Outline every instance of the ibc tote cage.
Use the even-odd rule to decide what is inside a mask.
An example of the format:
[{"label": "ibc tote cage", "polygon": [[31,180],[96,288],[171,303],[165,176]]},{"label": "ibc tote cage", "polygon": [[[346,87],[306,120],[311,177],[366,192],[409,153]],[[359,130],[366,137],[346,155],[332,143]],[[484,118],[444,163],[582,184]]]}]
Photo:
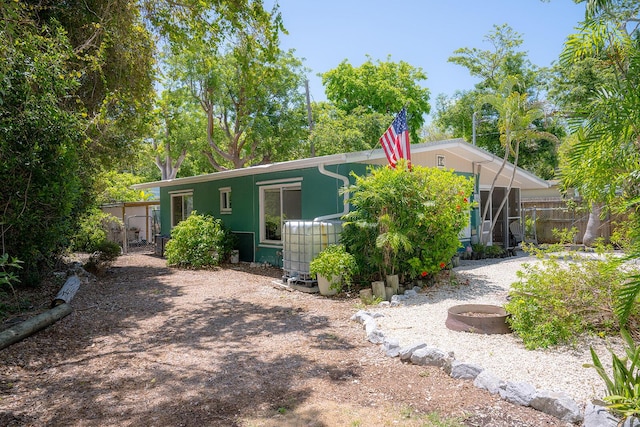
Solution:
[{"label": "ibc tote cage", "polygon": [[311,287],[318,281],[311,278],[310,263],[323,249],[332,244],[338,244],[340,240],[340,234],[342,230],[342,221],[317,221],[288,220],[284,222],[283,239],[283,268],[284,272],[283,281],[291,282]]}]

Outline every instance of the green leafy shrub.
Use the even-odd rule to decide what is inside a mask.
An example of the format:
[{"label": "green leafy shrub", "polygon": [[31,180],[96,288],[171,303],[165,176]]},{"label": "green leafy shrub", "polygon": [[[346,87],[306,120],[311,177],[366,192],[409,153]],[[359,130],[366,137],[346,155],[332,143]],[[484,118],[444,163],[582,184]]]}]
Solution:
[{"label": "green leafy shrub", "polygon": [[[16,258],[10,258],[8,254],[4,253],[0,258],[0,301],[5,300],[5,296],[7,296],[11,293],[16,297],[13,285],[20,281],[14,270],[20,270],[22,262]],[[4,315],[5,310],[7,309],[7,305],[3,303],[0,303],[0,316]]]},{"label": "green leafy shrub", "polygon": [[349,288],[351,287],[353,275],[358,271],[358,266],[355,257],[346,251],[344,245],[329,245],[316,256],[310,263],[310,272],[314,277],[318,274],[326,278],[330,281],[330,287],[336,291],[341,292],[344,283]]},{"label": "green leafy shrub", "polygon": [[230,255],[232,247],[232,240],[230,234],[223,226],[222,221],[209,215],[201,215],[193,210],[191,215],[185,220],[179,223],[171,232],[171,238],[167,243],[165,249],[165,256],[169,265],[175,266],[199,268],[217,266]]},{"label": "green leafy shrub", "polygon": [[415,166],[409,171],[403,161],[395,169],[386,167],[370,167],[366,176],[355,176],[355,183],[348,188],[351,197],[349,201],[355,208],[343,218],[346,222],[341,237],[349,252],[355,256],[362,275],[368,280],[380,279],[389,274],[402,274],[405,281],[437,272],[448,265],[460,246],[459,233],[468,223],[470,210],[473,205],[468,198],[473,190],[473,179],[457,175],[453,171]]},{"label": "green leafy shrub", "polygon": [[100,251],[106,247],[105,243],[107,240],[107,231],[106,229],[108,225],[114,223],[123,226],[122,221],[110,214],[104,212],[97,208],[90,210],[79,219],[76,233],[72,239],[70,249],[74,251],[90,253]]},{"label": "green leafy shrub", "polygon": [[84,169],[80,157],[87,149],[86,120],[81,117],[81,111],[72,111],[70,100],[80,84],[75,72],[71,72],[73,50],[64,31],[54,27],[37,29],[26,15],[26,6],[16,6],[17,20],[12,39],[20,43],[4,43],[2,49],[4,60],[0,72],[2,83],[2,101],[0,105],[0,181],[4,183],[0,188],[0,231],[3,237],[3,252],[11,253],[25,263],[18,274],[23,284],[30,286],[39,284],[42,276],[68,246],[77,214],[82,210],[87,189],[90,184],[90,165]]},{"label": "green leafy shrub", "polygon": [[595,351],[590,348],[593,364],[586,364],[585,367],[594,367],[605,383],[607,394],[604,398],[604,400],[612,411],[625,417],[636,416],[640,415],[640,347],[637,347],[628,331],[622,329],[621,334],[626,344],[625,352],[626,356],[620,357],[611,351],[612,359],[612,377],[608,375]]},{"label": "green leafy shrub", "polygon": [[100,274],[116,260],[121,253],[121,249],[120,245],[114,242],[106,240],[104,240],[96,244],[95,249],[84,266],[85,269],[95,274]]},{"label": "green leafy shrub", "polygon": [[[522,271],[518,272],[519,281],[511,285],[511,300],[504,306],[511,315],[509,321],[512,328],[523,341],[527,349],[543,348],[569,342],[577,336],[586,332],[592,332],[603,336],[619,329],[619,320],[615,315],[616,295],[634,272],[624,267],[621,259],[610,254],[600,253],[598,257],[576,252],[568,260],[556,257],[541,258],[540,264],[525,264]],[[638,308],[634,307],[632,317],[639,316]]]}]

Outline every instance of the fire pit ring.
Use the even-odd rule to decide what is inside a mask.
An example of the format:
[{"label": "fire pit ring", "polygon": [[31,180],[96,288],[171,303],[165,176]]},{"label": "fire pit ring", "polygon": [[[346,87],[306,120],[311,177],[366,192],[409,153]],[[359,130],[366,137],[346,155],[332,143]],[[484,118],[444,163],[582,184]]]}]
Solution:
[{"label": "fire pit ring", "polygon": [[503,307],[494,305],[472,304],[465,304],[449,307],[448,314],[446,321],[446,327],[451,330],[485,334],[506,334],[512,332],[506,320],[509,315]]}]

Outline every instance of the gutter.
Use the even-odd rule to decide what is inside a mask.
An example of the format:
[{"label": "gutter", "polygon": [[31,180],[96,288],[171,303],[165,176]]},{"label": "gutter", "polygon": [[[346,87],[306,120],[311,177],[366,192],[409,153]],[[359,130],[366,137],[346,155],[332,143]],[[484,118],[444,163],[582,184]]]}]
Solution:
[{"label": "gutter", "polygon": [[[314,221],[318,221],[334,219],[338,219],[345,215],[349,213],[349,205],[348,201],[349,197],[349,193],[345,191],[344,198],[344,209],[342,213],[331,214],[319,217],[314,218]],[[326,170],[323,162],[317,166],[319,172],[323,175],[331,177],[337,179],[342,180],[345,188],[348,188],[350,183],[348,177]]]}]

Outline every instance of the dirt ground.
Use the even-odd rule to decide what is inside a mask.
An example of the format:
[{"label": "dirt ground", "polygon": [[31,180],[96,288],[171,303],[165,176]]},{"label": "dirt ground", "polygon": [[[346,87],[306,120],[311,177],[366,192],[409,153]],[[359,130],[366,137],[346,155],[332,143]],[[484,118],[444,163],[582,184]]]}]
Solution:
[{"label": "dirt ground", "polygon": [[[400,363],[399,359],[385,357],[378,346],[367,342],[361,325],[349,319],[361,306],[355,297],[328,298],[284,289],[275,284],[282,270],[235,265],[212,271],[192,271],[167,268],[165,260],[149,254],[123,255],[104,275],[82,286],[71,303],[75,311],[59,322],[18,343],[0,351],[0,425],[5,426],[339,426],[563,426],[567,424],[532,409],[510,404],[475,387],[468,381],[454,380],[439,369]],[[28,315],[46,309],[40,304]]]}]

